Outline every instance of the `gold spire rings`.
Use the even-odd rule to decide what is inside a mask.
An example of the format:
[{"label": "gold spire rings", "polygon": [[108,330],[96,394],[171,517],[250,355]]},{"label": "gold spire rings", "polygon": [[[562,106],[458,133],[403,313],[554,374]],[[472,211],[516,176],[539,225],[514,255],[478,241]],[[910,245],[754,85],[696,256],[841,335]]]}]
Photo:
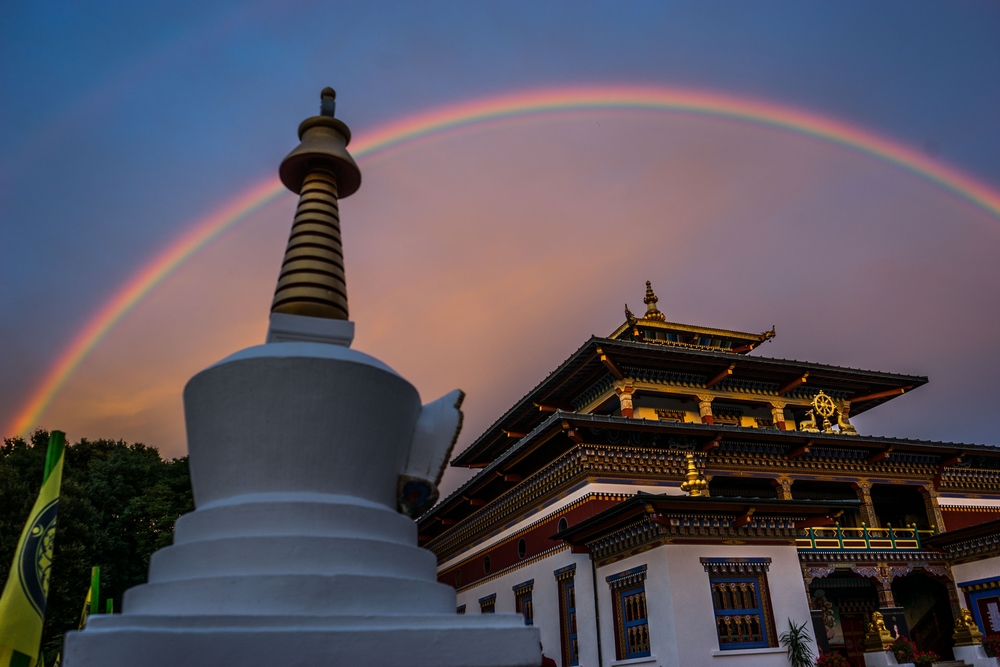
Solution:
[{"label": "gold spire rings", "polygon": [[310,171],[304,179],[297,209],[280,273],[271,312],[335,319],[348,319],[348,311],[338,204],[337,178],[332,170],[319,167]]}]

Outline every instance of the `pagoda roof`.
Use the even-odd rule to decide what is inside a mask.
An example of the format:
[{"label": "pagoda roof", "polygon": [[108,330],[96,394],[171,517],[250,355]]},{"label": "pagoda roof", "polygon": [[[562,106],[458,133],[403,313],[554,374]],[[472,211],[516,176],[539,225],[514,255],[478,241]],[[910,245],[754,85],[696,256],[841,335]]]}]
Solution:
[{"label": "pagoda roof", "polygon": [[857,500],[839,501],[783,500],[752,498],[728,498],[683,496],[640,492],[626,500],[557,533],[551,539],[564,541],[575,546],[584,547],[613,531],[631,524],[642,515],[682,514],[687,515],[747,515],[748,509],[755,517],[776,516],[809,519],[828,516],[839,511],[857,509],[860,504]]},{"label": "pagoda roof", "polygon": [[[581,443],[569,434],[590,434],[600,431],[623,431],[665,436],[663,448],[676,449],[683,447],[702,449],[708,443],[725,444],[728,440],[784,445],[787,453],[811,448],[812,452],[802,456],[823,455],[824,450],[837,451],[857,451],[861,462],[871,457],[893,460],[911,455],[929,456],[941,467],[952,465],[963,456],[984,455],[995,458],[1000,457],[1000,449],[990,445],[956,443],[885,437],[785,431],[714,424],[683,423],[557,411],[548,415],[529,433],[512,444],[483,469],[419,519],[421,533],[430,528],[434,519],[446,516],[452,522],[459,522],[471,516],[483,506],[512,490],[506,476],[513,474],[528,481],[528,477]],[[467,502],[472,497],[480,501],[476,506]],[[680,442],[680,446],[670,445],[670,437]],[[436,525],[431,532],[436,534],[440,527]]]},{"label": "pagoda roof", "polygon": [[[814,396],[820,389],[832,396],[851,402],[851,416],[860,414],[904,392],[925,384],[927,377],[873,371],[791,360],[753,356],[738,356],[729,351],[691,346],[679,346],[605,338],[593,336],[547,377],[508,410],[478,438],[452,461],[454,466],[483,467],[510,447],[511,441],[536,428],[553,410],[572,412],[583,407],[620,377],[680,383],[695,393],[720,374],[729,370],[729,377],[716,384],[716,388],[734,387],[758,395],[762,401],[788,395]],[[783,395],[779,392],[801,378],[808,379]]]}]

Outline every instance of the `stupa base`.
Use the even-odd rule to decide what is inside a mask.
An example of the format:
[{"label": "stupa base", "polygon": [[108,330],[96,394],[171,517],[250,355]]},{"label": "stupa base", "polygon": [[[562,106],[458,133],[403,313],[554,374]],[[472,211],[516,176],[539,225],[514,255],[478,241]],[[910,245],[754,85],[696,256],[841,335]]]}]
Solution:
[{"label": "stupa base", "polygon": [[86,632],[73,632],[66,635],[63,664],[67,667],[191,667],[229,665],[244,667],[315,667],[341,665],[367,665],[419,667],[535,667],[541,662],[537,629],[525,625],[521,615],[500,613],[479,615],[373,616],[328,617],[312,616],[162,616],[121,614],[91,616]]}]

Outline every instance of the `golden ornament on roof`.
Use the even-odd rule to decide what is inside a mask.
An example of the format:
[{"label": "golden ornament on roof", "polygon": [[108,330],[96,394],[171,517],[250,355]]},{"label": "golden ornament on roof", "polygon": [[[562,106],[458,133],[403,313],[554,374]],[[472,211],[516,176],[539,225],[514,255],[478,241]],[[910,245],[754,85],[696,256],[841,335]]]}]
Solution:
[{"label": "golden ornament on roof", "polygon": [[821,391],[813,398],[812,405],[818,415],[827,418],[832,417],[836,410],[836,407],[832,399],[822,391]]}]

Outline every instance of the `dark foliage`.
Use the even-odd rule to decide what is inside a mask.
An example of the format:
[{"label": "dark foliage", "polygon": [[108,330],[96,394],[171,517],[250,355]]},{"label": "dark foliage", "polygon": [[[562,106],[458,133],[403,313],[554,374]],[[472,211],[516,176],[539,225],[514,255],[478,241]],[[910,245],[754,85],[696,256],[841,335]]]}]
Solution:
[{"label": "dark foliage", "polygon": [[[151,552],[172,542],[174,522],[179,515],[194,510],[186,457],[164,462],[156,449],[142,445],[109,440],[81,441],[66,449],[51,579],[43,639],[43,654],[53,656],[61,650],[63,633],[77,627],[94,565],[101,566],[101,610],[105,610],[105,599],[112,597],[116,612],[120,608],[123,591],[145,581]],[[21,532],[40,488],[49,434],[38,429],[27,442],[21,438],[5,439],[0,452],[0,582],[5,582]]]}]

